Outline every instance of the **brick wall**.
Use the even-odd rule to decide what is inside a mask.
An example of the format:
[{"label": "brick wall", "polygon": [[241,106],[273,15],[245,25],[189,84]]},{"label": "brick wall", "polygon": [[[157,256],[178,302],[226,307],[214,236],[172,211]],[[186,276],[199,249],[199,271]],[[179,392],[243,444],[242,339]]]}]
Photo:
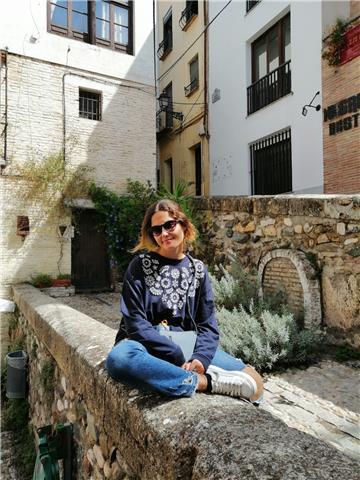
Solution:
[{"label": "brick wall", "polygon": [[295,313],[302,313],[304,309],[304,298],[303,291],[296,268],[291,261],[285,258],[277,258],[269,261],[265,269],[263,276],[263,287],[264,295],[270,294],[275,295],[281,292],[281,297],[285,302],[291,312]]},{"label": "brick wall", "polygon": [[[8,76],[8,101],[7,166],[0,177],[0,198],[1,206],[0,229],[2,233],[0,243],[0,295],[9,284],[27,280],[32,273],[58,274],[57,266],[61,252],[57,228],[58,222],[50,221],[40,205],[25,205],[19,194],[22,188],[13,165],[31,158],[40,161],[50,154],[62,151],[65,139],[66,161],[73,165],[85,165],[92,168],[92,176],[97,184],[105,185],[119,193],[126,192],[126,178],[132,178],[143,182],[155,180],[155,109],[153,88],[146,85],[104,77],[25,57],[9,54],[7,58]],[[100,92],[102,97],[102,121],[79,118],[79,88]],[[30,220],[30,234],[23,242],[16,234],[16,219],[18,215],[28,215]],[[71,241],[63,245],[63,256],[61,260],[62,273],[69,273],[71,268]],[[4,151],[5,135],[0,136],[0,153]],[[5,91],[5,82],[1,81],[1,96],[3,102]],[[2,62],[0,79],[4,80],[5,66]],[[64,218],[62,224],[70,224],[70,218]]]},{"label": "brick wall", "polygon": [[[360,157],[359,153],[360,117],[360,108],[358,104],[357,111],[338,116],[331,121],[335,122],[351,117],[352,128],[332,135],[329,132],[329,121],[323,121],[324,163],[324,193],[358,193],[360,189]],[[360,94],[359,74],[360,70],[360,56],[344,64],[336,67],[328,65],[326,61],[322,61],[323,107],[326,108],[352,96]],[[350,19],[360,15],[360,2],[354,0],[350,5]]]}]

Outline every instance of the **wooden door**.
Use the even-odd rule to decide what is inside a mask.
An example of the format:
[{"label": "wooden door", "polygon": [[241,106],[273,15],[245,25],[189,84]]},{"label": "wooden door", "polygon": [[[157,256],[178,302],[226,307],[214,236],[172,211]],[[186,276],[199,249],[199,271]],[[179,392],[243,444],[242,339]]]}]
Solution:
[{"label": "wooden door", "polygon": [[72,243],[72,281],[76,288],[76,291],[105,291],[111,289],[110,265],[105,234],[98,226],[98,214],[95,210],[87,209],[83,209],[75,211],[75,234]]}]

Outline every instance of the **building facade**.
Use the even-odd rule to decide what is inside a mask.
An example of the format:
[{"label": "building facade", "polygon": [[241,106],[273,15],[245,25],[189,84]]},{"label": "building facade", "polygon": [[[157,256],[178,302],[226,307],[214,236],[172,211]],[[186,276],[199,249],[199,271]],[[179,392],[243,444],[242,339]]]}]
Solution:
[{"label": "building facade", "polygon": [[214,195],[256,195],[286,193],[323,193],[323,157],[321,111],[307,106],[314,97],[314,105],[321,104],[321,21],[322,9],[321,2],[271,1],[257,1],[209,2],[209,21],[218,16],[209,29],[209,108],[210,156],[210,192]]},{"label": "building facade", "polygon": [[187,1],[157,1],[157,8],[157,94],[158,98],[157,117],[158,156],[159,181],[172,191],[179,180],[187,183],[189,193],[196,195],[209,194],[208,136],[207,115],[207,33],[202,34],[208,18],[208,1]]},{"label": "building facade", "polygon": [[42,162],[52,155],[64,154],[65,163],[73,168],[80,166],[90,166],[92,178],[96,184],[105,186],[118,193],[126,193],[126,179],[155,182],[156,168],[155,108],[153,54],[152,3],[145,1],[58,1],[40,2],[23,0],[18,2],[3,2],[0,7],[1,90],[0,95],[1,134],[0,149],[1,156],[0,195],[1,206],[0,227],[0,296],[8,295],[10,284],[27,280],[33,275],[44,272],[53,276],[71,273],[75,285],[102,288],[110,287],[109,261],[104,240],[97,231],[94,211],[80,209],[78,227],[81,231],[72,238],[72,218],[68,216],[56,221],[42,209],[41,204],[24,203],[20,194],[22,178],[17,175],[15,166],[31,160]]},{"label": "building facade", "polygon": [[331,33],[336,26],[337,19],[341,19],[340,28],[343,32],[341,36],[343,42],[339,52],[335,51],[339,58],[324,58],[322,62],[323,90],[323,133],[324,155],[324,193],[360,193],[360,131],[359,127],[360,103],[360,2],[352,0],[345,2],[328,2],[323,5],[323,26],[324,52],[331,52]]}]

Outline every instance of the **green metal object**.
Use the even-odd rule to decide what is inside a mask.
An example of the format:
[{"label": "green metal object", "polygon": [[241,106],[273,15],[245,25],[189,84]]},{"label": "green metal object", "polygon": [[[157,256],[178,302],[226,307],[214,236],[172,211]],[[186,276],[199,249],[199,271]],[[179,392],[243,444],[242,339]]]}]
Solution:
[{"label": "green metal object", "polygon": [[71,424],[58,424],[54,427],[50,425],[38,429],[37,433],[39,437],[38,451],[32,480],[60,480],[59,467],[59,461],[63,461],[64,480],[71,480],[72,474],[72,428]]}]

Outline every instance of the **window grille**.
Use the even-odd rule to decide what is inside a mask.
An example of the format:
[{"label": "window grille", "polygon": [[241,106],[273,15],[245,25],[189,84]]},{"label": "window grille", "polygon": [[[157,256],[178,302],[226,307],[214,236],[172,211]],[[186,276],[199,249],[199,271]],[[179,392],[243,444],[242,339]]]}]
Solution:
[{"label": "window grille", "polygon": [[255,143],[250,146],[251,171],[252,195],[273,195],[292,191],[292,168],[291,145],[291,128],[261,140]]},{"label": "window grille", "polygon": [[79,89],[79,116],[83,118],[88,118],[86,119],[101,121],[101,94],[96,92]]}]

